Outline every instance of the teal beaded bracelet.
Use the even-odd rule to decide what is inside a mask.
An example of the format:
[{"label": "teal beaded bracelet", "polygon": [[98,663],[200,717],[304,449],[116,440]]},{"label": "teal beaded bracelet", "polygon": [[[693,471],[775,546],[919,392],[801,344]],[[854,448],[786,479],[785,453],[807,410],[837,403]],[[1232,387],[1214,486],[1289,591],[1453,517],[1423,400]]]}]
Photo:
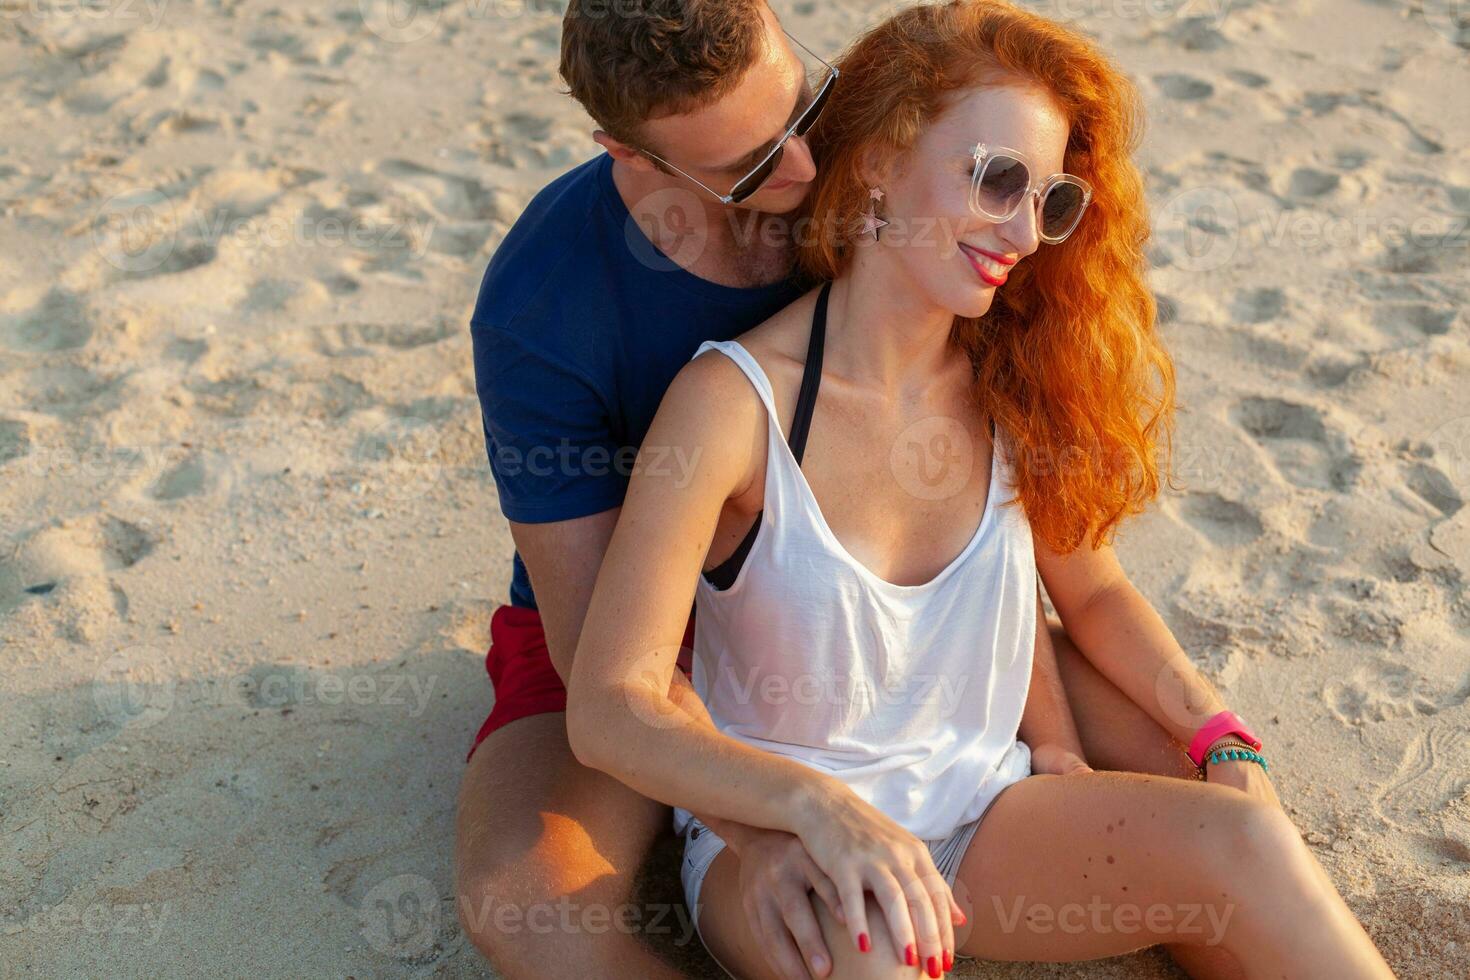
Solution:
[{"label": "teal beaded bracelet", "polygon": [[1207,762],[1212,762],[1217,764],[1227,761],[1235,761],[1239,760],[1256,762],[1267,772],[1269,772],[1269,766],[1264,756],[1254,750],[1245,748],[1230,748],[1228,749],[1217,749],[1209,753],[1206,758]]}]

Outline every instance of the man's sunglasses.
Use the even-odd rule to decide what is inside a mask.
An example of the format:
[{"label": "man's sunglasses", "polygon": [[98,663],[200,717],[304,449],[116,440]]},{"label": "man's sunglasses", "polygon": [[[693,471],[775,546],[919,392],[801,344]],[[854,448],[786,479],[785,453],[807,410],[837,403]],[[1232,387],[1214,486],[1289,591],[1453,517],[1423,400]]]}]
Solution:
[{"label": "man's sunglasses", "polygon": [[827,68],[829,74],[812,101],[760,162],[734,185],[728,194],[722,194],[680,168],[647,150],[641,152],[703,188],[725,205],[742,203],[765,184],[780,165],[787,141],[793,136],[805,136],[816,122],[829,98],[839,74],[838,69],[818,56],[788,32],[784,32],[791,40]]}]

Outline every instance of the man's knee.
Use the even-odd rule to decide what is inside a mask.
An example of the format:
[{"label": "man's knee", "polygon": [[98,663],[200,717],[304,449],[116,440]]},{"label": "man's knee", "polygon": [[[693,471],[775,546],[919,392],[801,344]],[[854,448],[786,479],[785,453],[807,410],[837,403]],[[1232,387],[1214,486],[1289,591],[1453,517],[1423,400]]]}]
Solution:
[{"label": "man's knee", "polygon": [[554,863],[532,854],[504,855],[501,861],[488,860],[460,870],[456,877],[456,911],[463,931],[491,962],[508,974],[514,965],[541,971],[564,954],[576,959],[572,948],[585,943],[607,948],[618,938],[588,925],[589,918],[606,919],[601,910],[615,911],[626,903],[634,888],[638,867],[614,867],[592,849],[582,853],[559,847]]}]

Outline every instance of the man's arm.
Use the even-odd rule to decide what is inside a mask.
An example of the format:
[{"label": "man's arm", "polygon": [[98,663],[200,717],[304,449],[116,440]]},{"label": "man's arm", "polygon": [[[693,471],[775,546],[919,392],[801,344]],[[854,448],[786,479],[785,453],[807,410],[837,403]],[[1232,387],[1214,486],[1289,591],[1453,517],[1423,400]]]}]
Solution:
[{"label": "man's arm", "polygon": [[[798,838],[784,832],[762,829],[700,813],[696,815],[741,858],[741,885],[753,898],[744,905],[754,935],[763,937],[769,962],[784,980],[827,977],[833,963],[810,903],[804,900],[810,887],[832,899],[832,888],[811,862]],[[512,537],[531,578],[543,622],[550,658],[564,684],[570,677],[572,661],[600,566],[621,510],[616,508],[586,517],[542,524],[510,523]],[[674,671],[669,695],[684,713],[713,729],[713,723],[703,703],[682,671]]]},{"label": "man's arm", "polygon": [[621,510],[614,508],[595,514],[570,520],[533,524],[510,522],[512,537],[530,576],[543,624],[550,659],[565,686],[571,676],[571,664],[598,572]]},{"label": "man's arm", "polygon": [[1088,771],[1079,737],[1062,682],[1038,583],[1037,593],[1036,632],[1033,666],[1028,694],[1019,730],[1019,737],[1031,748],[1033,772],[1062,774]]}]

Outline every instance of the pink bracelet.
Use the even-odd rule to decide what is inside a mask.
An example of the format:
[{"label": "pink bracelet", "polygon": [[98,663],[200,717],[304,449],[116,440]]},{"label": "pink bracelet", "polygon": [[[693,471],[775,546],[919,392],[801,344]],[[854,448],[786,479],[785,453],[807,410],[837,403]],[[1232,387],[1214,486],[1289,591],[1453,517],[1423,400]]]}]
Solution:
[{"label": "pink bracelet", "polygon": [[1212,743],[1226,734],[1236,734],[1258,751],[1262,747],[1260,741],[1242,719],[1233,712],[1227,710],[1218,713],[1205,722],[1194,735],[1188,749],[1188,754],[1196,766],[1203,766],[1206,753]]}]

